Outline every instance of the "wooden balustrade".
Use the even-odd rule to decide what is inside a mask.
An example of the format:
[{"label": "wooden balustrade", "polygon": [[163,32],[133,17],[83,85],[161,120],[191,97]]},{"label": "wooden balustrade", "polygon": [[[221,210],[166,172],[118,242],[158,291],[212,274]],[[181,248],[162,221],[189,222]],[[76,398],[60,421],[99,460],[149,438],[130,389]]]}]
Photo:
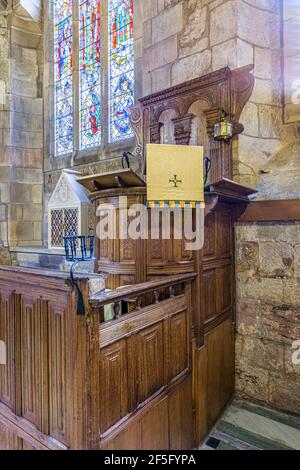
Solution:
[{"label": "wooden balustrade", "polygon": [[126,286],[113,291],[100,292],[90,298],[90,304],[95,308],[100,310],[100,314],[101,322],[105,322],[103,309],[105,305],[111,304],[114,312],[114,319],[119,319],[123,314],[121,304],[130,304],[131,309],[125,310],[125,313],[132,313],[152,304],[158,304],[163,300],[168,298],[172,299],[174,298],[184,291],[185,283],[193,281],[196,275],[192,273],[181,275],[169,276],[158,280],[150,281],[132,286]]}]

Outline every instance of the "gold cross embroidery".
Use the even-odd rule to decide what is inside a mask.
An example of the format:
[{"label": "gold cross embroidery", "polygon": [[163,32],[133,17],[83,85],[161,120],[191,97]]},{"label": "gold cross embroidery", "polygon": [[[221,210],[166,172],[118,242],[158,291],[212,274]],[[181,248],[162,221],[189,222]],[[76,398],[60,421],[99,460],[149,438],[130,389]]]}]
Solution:
[{"label": "gold cross embroidery", "polygon": [[174,188],[177,188],[179,183],[182,183],[182,180],[178,180],[177,177],[177,175],[174,175],[174,178],[169,180],[169,183],[172,183],[174,186]]}]

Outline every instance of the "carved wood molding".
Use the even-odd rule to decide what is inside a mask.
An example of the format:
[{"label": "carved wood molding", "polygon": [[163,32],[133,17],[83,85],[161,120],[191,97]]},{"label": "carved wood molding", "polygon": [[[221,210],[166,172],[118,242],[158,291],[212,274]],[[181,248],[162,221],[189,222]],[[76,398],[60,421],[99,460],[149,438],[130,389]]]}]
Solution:
[{"label": "carved wood molding", "polygon": [[279,222],[300,221],[300,199],[293,199],[291,200],[274,200],[254,201],[250,203],[243,214],[239,219],[238,222]]},{"label": "carved wood molding", "polygon": [[210,86],[214,86],[221,82],[228,80],[231,75],[230,68],[226,67],[219,70],[208,74],[203,76],[181,84],[175,86],[163,91],[155,93],[151,95],[145,97],[140,100],[143,106],[151,105],[166,99],[173,98],[185,94],[189,94],[198,89]]},{"label": "carved wood molding", "polygon": [[249,65],[232,71],[231,82],[232,108],[231,112],[231,116],[233,123],[233,128],[234,134],[241,134],[244,130],[244,126],[239,121],[242,112],[244,107],[249,99],[253,91],[255,80],[254,76],[252,72],[254,67],[253,65]]},{"label": "carved wood molding", "polygon": [[131,115],[131,125],[133,129],[136,139],[136,143],[135,154],[140,156],[142,155],[143,143],[143,113],[141,105],[138,105],[133,108]]}]

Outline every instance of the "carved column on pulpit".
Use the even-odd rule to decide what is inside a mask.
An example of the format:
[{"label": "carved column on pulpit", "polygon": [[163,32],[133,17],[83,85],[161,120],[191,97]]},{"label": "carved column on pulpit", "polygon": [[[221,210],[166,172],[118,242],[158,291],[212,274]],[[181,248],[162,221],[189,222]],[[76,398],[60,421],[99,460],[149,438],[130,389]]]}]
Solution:
[{"label": "carved column on pulpit", "polygon": [[161,122],[157,122],[150,125],[150,143],[155,144],[160,144],[161,142],[161,135],[160,131],[161,131],[162,124]]},{"label": "carved column on pulpit", "polygon": [[192,131],[192,121],[195,116],[191,113],[189,113],[182,116],[172,119],[172,121],[174,124],[174,134],[175,140],[177,145],[189,145]]},{"label": "carved column on pulpit", "polygon": [[207,125],[207,132],[209,139],[210,146],[209,151],[210,158],[212,162],[212,166],[210,174],[210,180],[215,181],[219,179],[223,176],[230,177],[231,169],[224,170],[226,165],[224,161],[226,157],[222,151],[221,142],[214,141],[214,128],[215,124],[219,118],[220,114],[220,108],[215,107],[204,111],[206,117]]}]

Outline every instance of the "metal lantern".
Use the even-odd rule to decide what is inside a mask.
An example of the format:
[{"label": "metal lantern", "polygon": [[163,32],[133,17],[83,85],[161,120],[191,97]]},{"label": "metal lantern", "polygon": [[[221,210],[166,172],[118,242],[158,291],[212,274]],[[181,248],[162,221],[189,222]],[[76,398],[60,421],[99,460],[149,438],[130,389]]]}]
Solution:
[{"label": "metal lantern", "polygon": [[229,121],[228,116],[223,110],[219,120],[215,125],[214,132],[214,139],[217,141],[223,141],[227,142],[231,140],[233,135],[233,126],[231,122]]}]

